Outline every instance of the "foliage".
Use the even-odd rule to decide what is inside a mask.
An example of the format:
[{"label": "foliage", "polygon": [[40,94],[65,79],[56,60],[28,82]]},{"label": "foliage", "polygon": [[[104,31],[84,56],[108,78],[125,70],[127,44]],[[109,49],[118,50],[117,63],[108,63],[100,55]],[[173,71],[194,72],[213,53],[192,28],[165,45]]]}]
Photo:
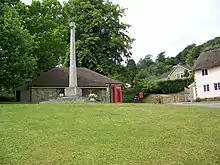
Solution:
[{"label": "foliage", "polygon": [[121,82],[123,83],[123,88],[124,88],[126,83],[129,83],[127,75],[127,68],[124,66],[120,66],[118,71],[113,72],[113,74],[108,76],[111,77],[111,78]]},{"label": "foliage", "polygon": [[140,79],[144,79],[149,77],[149,74],[147,70],[143,69],[141,69],[138,73],[135,78],[135,82],[139,80]]},{"label": "foliage", "polygon": [[163,63],[166,59],[165,51],[160,53],[159,53],[156,58],[156,63]]},{"label": "foliage", "polygon": [[145,77],[151,78],[158,77],[155,79],[157,79],[163,75],[164,75],[172,69],[172,67],[178,64],[186,64],[190,66],[192,66],[194,65],[194,61],[198,58],[201,53],[205,48],[216,45],[216,44],[220,44],[220,37],[215,37],[217,38],[212,39],[201,45],[192,44],[188,45],[179,53],[176,56],[172,57],[166,57],[166,56],[165,52],[162,52],[157,55],[155,61],[152,59],[153,55],[146,55],[143,59],[141,58],[138,63],[137,65],[138,69],[139,72],[143,73],[142,69],[144,69],[146,71],[146,75]]},{"label": "foliage", "polygon": [[18,0],[2,0],[0,3],[0,62],[1,90],[6,89],[10,90],[17,85],[24,83],[26,79],[32,79],[32,77],[43,71],[46,71],[59,65],[69,66],[69,23],[73,21],[76,23],[76,43],[77,65],[83,66],[106,75],[120,75],[124,82],[128,81],[133,82],[135,70],[129,71],[129,75],[124,75],[125,71],[121,72],[122,62],[129,59],[132,56],[130,50],[133,39],[128,36],[128,28],[131,26],[122,22],[121,19],[124,15],[125,9],[109,1],[99,0],[93,0],[89,1],[81,0],[71,0],[62,4],[57,0],[32,1],[31,5],[26,5]]},{"label": "foliage", "polygon": [[215,101],[219,102],[220,101],[220,97],[214,97],[210,98],[196,98],[195,102],[210,102],[211,100],[211,102]]},{"label": "foliage", "polygon": [[[85,0],[71,0],[64,4],[64,14],[66,23],[73,21],[76,23],[76,48],[78,64],[79,66],[83,66],[106,75],[111,74],[119,67],[123,61],[123,58],[127,59],[131,57],[131,53],[130,51],[133,40],[127,35],[127,31],[130,25],[124,23],[120,20],[124,15],[125,10],[118,5],[116,5],[109,1],[99,0],[83,1]],[[69,56],[65,57],[69,59]]]},{"label": "foliage", "polygon": [[193,49],[197,46],[194,44],[190,44],[192,45],[185,46],[187,47],[183,49],[176,57],[176,59],[177,59],[179,63],[184,64],[186,64],[187,55],[188,55],[191,50],[192,52],[192,48]]},{"label": "foliage", "polygon": [[135,61],[133,59],[129,59],[126,67],[126,73],[128,80],[128,81],[131,85],[132,88],[134,85],[135,78],[137,73],[137,67]]},{"label": "foliage", "polygon": [[156,82],[152,80],[146,78],[144,79],[139,79],[137,83],[136,84],[136,88],[143,89],[141,90],[145,91],[145,93],[154,93],[158,91],[158,87]]},{"label": "foliage", "polygon": [[193,66],[194,62],[193,55],[193,50],[192,50],[188,52],[186,60],[186,64],[190,66]]},{"label": "foliage", "polygon": [[190,74],[188,70],[184,70],[184,77],[186,77],[186,78],[190,76]]},{"label": "foliage", "polygon": [[153,55],[150,54],[146,55],[143,59],[141,58],[137,64],[138,69],[140,70],[141,69],[145,69],[152,65],[155,65],[154,61],[152,60],[152,56]]},{"label": "foliage", "polygon": [[22,27],[20,18],[17,12],[14,8],[7,7],[5,10],[3,18],[3,24],[0,25],[0,39],[1,37],[0,44],[0,80],[0,89],[8,89],[8,90],[17,85],[18,85],[22,84],[25,80],[33,76],[34,75],[35,67],[35,61],[36,61],[32,54],[32,49],[33,41],[30,35],[27,30],[26,30]]},{"label": "foliage", "polygon": [[63,10],[62,6],[58,0],[45,0],[41,3],[40,1],[33,1],[30,6],[26,6],[20,2],[16,7],[23,19],[23,23],[25,27],[29,30],[30,34],[33,35],[34,43],[34,48],[33,52],[37,59],[37,64],[39,72],[42,71],[46,71],[54,67],[59,64],[60,60],[65,56],[67,49],[67,33],[68,27],[64,26]]},{"label": "foliage", "polygon": [[171,80],[163,81],[159,81],[157,82],[159,89],[159,90],[161,94],[176,93],[180,92],[184,90],[184,87],[186,87],[193,83],[194,79],[192,78],[186,78],[182,79]]},{"label": "foliage", "polygon": [[123,103],[132,103],[133,101],[134,96],[138,95],[138,93],[142,90],[140,89],[136,87],[137,88],[132,88],[124,89],[123,92],[123,96],[122,94],[123,98]]}]

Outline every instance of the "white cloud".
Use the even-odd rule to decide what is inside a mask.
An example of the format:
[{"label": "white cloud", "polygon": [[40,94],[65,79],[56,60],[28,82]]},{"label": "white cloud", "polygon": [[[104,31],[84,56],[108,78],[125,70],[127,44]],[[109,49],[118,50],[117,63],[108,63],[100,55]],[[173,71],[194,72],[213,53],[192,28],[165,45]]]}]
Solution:
[{"label": "white cloud", "polygon": [[[208,40],[220,35],[220,4],[219,0],[134,0],[111,0],[114,2],[119,4],[123,7],[128,8],[126,12],[126,17],[123,18],[124,22],[131,24],[132,26],[129,31],[131,37],[135,38],[136,40],[133,45],[132,54],[133,52],[133,58],[137,61],[142,57],[150,53],[154,55],[166,50],[168,56],[175,56],[186,46],[193,43],[200,44]],[[30,2],[30,0],[23,0],[26,2]]]}]

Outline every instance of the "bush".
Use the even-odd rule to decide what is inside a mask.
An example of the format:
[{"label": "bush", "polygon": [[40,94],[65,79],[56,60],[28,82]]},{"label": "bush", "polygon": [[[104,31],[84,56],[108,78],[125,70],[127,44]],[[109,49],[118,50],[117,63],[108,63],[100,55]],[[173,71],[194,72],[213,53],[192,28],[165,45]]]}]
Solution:
[{"label": "bush", "polygon": [[183,79],[169,80],[165,81],[161,81],[157,82],[157,84],[159,88],[159,90],[161,94],[176,93],[180,92],[184,90],[184,88],[188,86],[194,82],[194,79],[192,78],[185,78]]},{"label": "bush", "polygon": [[196,98],[195,102],[201,102],[202,100],[202,99],[198,97],[199,98]]},{"label": "bush", "polygon": [[123,92],[123,103],[132,103],[133,102],[133,98],[136,94],[138,92],[137,89],[133,88],[128,88],[130,89],[124,89]]},{"label": "bush", "polygon": [[14,98],[15,97],[9,96],[0,96],[0,102],[14,102],[15,101]]},{"label": "bush", "polygon": [[145,92],[143,93],[156,93],[158,90],[159,89],[158,86],[156,82],[149,79],[139,79],[136,83],[136,88],[141,89],[143,91]]}]

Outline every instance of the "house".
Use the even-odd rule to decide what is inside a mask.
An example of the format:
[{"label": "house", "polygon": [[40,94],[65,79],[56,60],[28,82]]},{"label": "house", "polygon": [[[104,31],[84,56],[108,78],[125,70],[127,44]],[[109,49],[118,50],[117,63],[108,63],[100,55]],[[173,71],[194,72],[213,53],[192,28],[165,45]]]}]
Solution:
[{"label": "house", "polygon": [[184,74],[187,70],[190,75],[192,72],[192,67],[191,67],[187,65],[178,64],[178,65],[173,66],[171,71],[165,73],[158,77],[157,78],[155,81],[161,81],[172,80],[181,79],[187,77]]},{"label": "house", "polygon": [[196,93],[197,98],[211,98],[220,97],[220,45],[213,46],[215,47],[205,49],[204,52],[203,51],[195,62],[193,69],[195,77]]},{"label": "house", "polygon": [[[65,89],[69,87],[69,68],[67,67],[65,68],[55,68],[50,70],[46,72],[42,72],[39,76],[35,77],[32,81],[21,86],[15,88],[14,90],[16,94],[16,100],[22,102],[37,102],[46,101],[51,99],[55,99],[59,97],[65,97]],[[97,95],[100,100],[104,102],[117,102],[117,99],[121,99],[122,96],[121,91],[121,83],[117,81],[95,72],[86,68],[77,68],[77,84],[81,91],[83,97],[88,97],[88,95],[92,93]]]},{"label": "house", "polygon": [[190,73],[192,72],[192,67],[191,67],[187,65],[177,64],[179,65],[173,66],[173,67],[169,74],[168,73],[167,79],[170,80],[181,79],[186,77],[184,74],[187,70],[189,74]]}]

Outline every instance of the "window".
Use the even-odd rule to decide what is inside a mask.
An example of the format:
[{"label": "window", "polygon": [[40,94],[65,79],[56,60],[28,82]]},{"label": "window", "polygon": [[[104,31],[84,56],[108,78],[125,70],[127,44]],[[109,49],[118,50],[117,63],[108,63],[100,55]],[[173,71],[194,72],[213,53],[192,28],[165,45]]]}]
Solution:
[{"label": "window", "polygon": [[214,83],[214,90],[220,90],[220,83]]},{"label": "window", "polygon": [[58,89],[59,96],[62,96],[60,97],[65,96],[65,92],[64,88],[60,88],[62,89]]},{"label": "window", "polygon": [[202,72],[202,74],[203,76],[208,75],[208,70],[207,69],[203,69]]},{"label": "window", "polygon": [[210,91],[209,86],[208,84],[203,86],[204,90],[204,92]]},{"label": "window", "polygon": [[177,79],[183,78],[184,77],[184,73],[177,73],[176,76]]}]

